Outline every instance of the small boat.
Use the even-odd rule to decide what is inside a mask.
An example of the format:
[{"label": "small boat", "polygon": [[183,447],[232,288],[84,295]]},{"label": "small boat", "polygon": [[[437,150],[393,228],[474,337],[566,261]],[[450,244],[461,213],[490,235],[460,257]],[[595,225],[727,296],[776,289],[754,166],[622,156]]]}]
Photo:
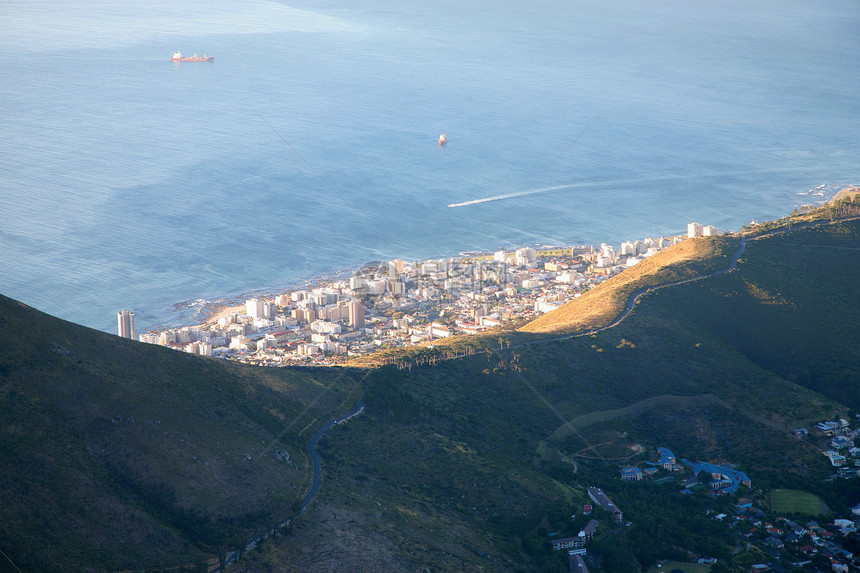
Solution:
[{"label": "small boat", "polygon": [[448,139],[444,133],[439,136],[438,144],[441,146],[447,143],[448,141]]},{"label": "small boat", "polygon": [[192,56],[183,56],[181,52],[179,50],[173,54],[170,61],[179,62],[210,62],[214,61],[214,57],[202,56],[198,56],[195,54]]}]

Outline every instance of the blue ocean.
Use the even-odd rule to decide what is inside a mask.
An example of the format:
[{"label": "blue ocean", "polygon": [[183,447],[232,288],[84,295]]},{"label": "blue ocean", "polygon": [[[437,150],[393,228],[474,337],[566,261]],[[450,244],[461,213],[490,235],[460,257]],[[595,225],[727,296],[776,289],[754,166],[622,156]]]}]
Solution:
[{"label": "blue ocean", "polygon": [[[601,1],[576,0],[505,3],[468,0],[407,3],[380,0],[262,1],[5,0],[0,6],[0,292],[64,319],[114,333],[118,309],[135,311],[137,331],[194,320],[192,303],[273,291],[374,260],[446,257],[462,252],[542,244],[599,244],[679,232],[691,221],[734,230],[751,221],[783,216],[797,206],[824,200],[842,185],[860,182],[860,3],[841,0]],[[216,57],[212,63],[172,63],[169,57],[176,51]]]}]

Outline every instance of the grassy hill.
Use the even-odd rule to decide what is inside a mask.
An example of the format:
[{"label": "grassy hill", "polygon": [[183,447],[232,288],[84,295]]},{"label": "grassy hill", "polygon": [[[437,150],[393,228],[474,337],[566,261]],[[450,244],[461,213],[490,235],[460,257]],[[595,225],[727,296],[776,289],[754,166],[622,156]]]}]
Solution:
[{"label": "grassy hill", "polygon": [[[0,408],[2,412],[0,459],[4,475],[0,483],[0,548],[23,571],[106,571],[165,568],[185,564],[193,569],[228,545],[235,546],[261,529],[294,515],[296,504],[310,483],[310,465],[303,448],[317,417],[337,409],[357,389],[358,379],[352,372],[286,371],[245,367],[220,360],[197,357],[123,339],[53,318],[8,298],[0,297]],[[274,457],[277,450],[290,456],[288,461]]]},{"label": "grassy hill", "polygon": [[[283,536],[269,540],[240,563],[246,571],[556,571],[565,568],[565,554],[549,550],[548,534],[574,535],[586,519],[580,513],[587,485],[599,485],[622,507],[633,526],[617,529],[600,512],[601,534],[589,551],[601,558],[594,571],[641,571],[658,559],[692,554],[731,557],[732,542],[701,515],[720,506],[700,495],[679,498],[677,485],[627,484],[617,479],[620,464],[643,461],[660,445],[690,459],[723,460],[738,464],[762,491],[779,489],[809,492],[834,511],[859,501],[828,480],[832,468],[813,443],[790,437],[791,429],[860,408],[860,304],[860,223],[850,220],[803,229],[796,220],[766,225],[763,236],[750,233],[735,271],[653,291],[617,326],[594,334],[554,339],[556,335],[604,324],[631,292],[724,268],[739,244],[730,236],[692,242],[606,282],[588,298],[600,311],[580,302],[523,329],[392,356],[388,366],[363,369],[262,369],[188,355],[126,340],[58,320],[5,298],[0,298],[0,399],[4,480],[0,481],[0,547],[21,570],[159,570],[184,565],[191,571],[226,547],[235,547],[272,524],[293,516],[311,477],[303,444],[331,413],[345,411],[366,387],[366,413],[328,431],[319,446],[325,463],[321,493]],[[458,360],[415,360],[423,352]]]},{"label": "grassy hill", "polygon": [[537,333],[561,333],[587,330],[604,327],[611,323],[624,308],[630,295],[641,289],[701,276],[727,267],[739,243],[738,237],[716,236],[682,241],[611,278],[557,309],[539,317],[521,328],[520,332]]}]

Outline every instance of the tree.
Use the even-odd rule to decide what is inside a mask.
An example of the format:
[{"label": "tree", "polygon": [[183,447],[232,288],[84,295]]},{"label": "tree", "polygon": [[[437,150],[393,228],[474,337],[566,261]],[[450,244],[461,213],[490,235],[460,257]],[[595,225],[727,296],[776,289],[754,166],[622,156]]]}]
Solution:
[{"label": "tree", "polygon": [[600,550],[600,558],[599,563],[601,570],[622,573],[628,572],[633,573],[638,573],[639,569],[639,565],[627,539],[624,535],[619,535],[606,542]]}]

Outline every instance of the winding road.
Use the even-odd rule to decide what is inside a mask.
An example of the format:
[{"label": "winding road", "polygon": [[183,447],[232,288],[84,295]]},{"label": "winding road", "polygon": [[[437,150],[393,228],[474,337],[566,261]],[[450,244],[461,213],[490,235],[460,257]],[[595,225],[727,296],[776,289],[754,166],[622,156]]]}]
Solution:
[{"label": "winding road", "polygon": [[642,288],[636,291],[629,296],[626,306],[612,322],[606,326],[582,332],[562,335],[560,336],[522,342],[508,347],[509,348],[516,348],[536,344],[565,340],[592,335],[612,328],[618,325],[630,314],[639,298],[650,293],[666,288],[703,280],[728,273],[735,269],[740,258],[744,252],[748,241],[756,240],[805,228],[829,225],[841,222],[856,220],[860,217],[851,217],[834,221],[811,221],[793,224],[786,228],[782,228],[749,238],[741,237],[738,248],[731,258],[730,263],[726,268],[703,275],[656,286]]},{"label": "winding road", "polygon": [[346,421],[351,418],[360,414],[364,411],[363,401],[364,397],[362,396],[350,412],[338,418],[331,420],[322,426],[317,432],[309,441],[307,445],[307,449],[311,456],[313,461],[313,479],[311,487],[300,504],[299,510],[302,514],[319,489],[321,482],[322,464],[322,460],[316,448],[319,441],[327,431],[336,425]]}]

